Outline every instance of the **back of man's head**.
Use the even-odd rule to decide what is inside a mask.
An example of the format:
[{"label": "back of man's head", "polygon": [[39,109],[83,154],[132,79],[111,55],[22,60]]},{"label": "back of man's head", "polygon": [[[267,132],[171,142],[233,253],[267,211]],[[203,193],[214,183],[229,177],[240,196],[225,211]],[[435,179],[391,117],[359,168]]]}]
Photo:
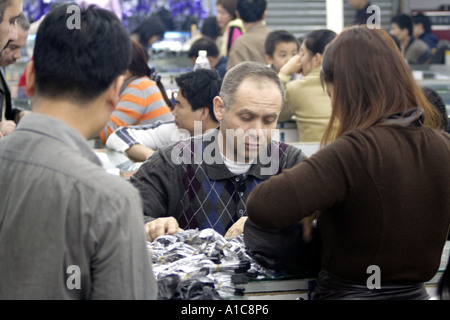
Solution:
[{"label": "back of man's head", "polygon": [[198,52],[201,50],[206,50],[208,55],[208,57],[218,57],[219,55],[219,51],[215,42],[211,39],[206,37],[202,37],[194,42],[188,52],[188,57],[191,58],[197,58],[198,56]]},{"label": "back of man's head", "polygon": [[242,21],[247,23],[256,22],[262,20],[267,6],[267,0],[238,0],[237,6],[237,10]]},{"label": "back of man's head", "polygon": [[422,13],[418,13],[412,17],[413,23],[414,24],[422,24],[424,29],[424,32],[427,33],[431,33],[432,31],[432,24],[430,18],[426,16]]},{"label": "back of man's head", "polygon": [[392,23],[396,23],[399,27],[401,29],[408,29],[408,32],[411,37],[413,33],[413,27],[412,18],[409,16],[405,14],[399,14],[395,16],[394,16],[391,21]]},{"label": "back of man's head", "polygon": [[[64,4],[57,6],[48,13],[38,29],[33,56],[34,60],[36,81],[36,95],[42,97],[76,101],[78,103],[86,103],[92,101],[109,88],[116,78],[124,73],[129,64],[131,43],[128,35],[122,24],[114,13],[106,10],[93,7],[78,11],[75,5]],[[75,23],[78,18],[79,24]]]},{"label": "back of man's head", "polygon": [[214,98],[219,95],[222,82],[219,74],[216,70],[204,69],[199,69],[194,71],[182,74],[175,79],[180,91],[183,96],[189,103],[193,111],[197,110],[197,109],[206,107],[209,109],[209,113],[212,119],[216,122],[218,122],[214,114],[213,103]]},{"label": "back of man's head", "polygon": [[153,15],[141,22],[132,33],[138,35],[140,43],[144,49],[148,48],[149,42],[153,36],[157,36],[159,39],[164,38],[164,33],[165,35],[166,28],[164,24],[158,16]]}]

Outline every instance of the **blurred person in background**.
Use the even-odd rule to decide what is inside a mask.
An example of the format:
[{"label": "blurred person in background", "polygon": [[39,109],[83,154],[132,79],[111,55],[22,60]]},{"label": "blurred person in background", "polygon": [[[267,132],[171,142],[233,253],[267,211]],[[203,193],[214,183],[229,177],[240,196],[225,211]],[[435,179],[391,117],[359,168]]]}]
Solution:
[{"label": "blurred person in background", "polygon": [[241,37],[245,32],[244,24],[241,19],[236,16],[237,4],[237,0],[217,0],[216,4],[217,14],[217,23],[221,30],[221,39],[219,44],[220,52],[223,56],[228,56],[231,48],[237,38]]},{"label": "blurred person in background", "polygon": [[9,85],[6,79],[6,67],[14,63],[21,58],[21,49],[26,46],[28,33],[30,27],[30,23],[23,13],[21,14],[17,20],[18,39],[14,41],[10,41],[4,50],[0,54],[0,120],[2,120],[0,127],[1,134],[4,136],[12,132],[22,117],[31,112],[27,110],[23,110],[12,105],[11,92]]},{"label": "blurred person in background", "polygon": [[372,16],[372,12],[367,12],[368,7],[372,4],[367,0],[348,0],[348,4],[353,7],[356,11],[354,19],[353,24],[358,25],[363,25],[367,24],[367,20]]},{"label": "blurred person in background", "polygon": [[264,20],[266,15],[267,1],[265,0],[238,0],[237,5],[237,16],[244,22],[245,34],[236,39],[228,55],[229,59],[227,67],[228,70],[240,63],[246,61],[252,61],[262,63],[266,63],[264,46],[266,37],[270,32],[271,30],[267,28]]},{"label": "blurred person in background", "polygon": [[[23,0],[0,0],[0,50],[2,51],[5,49],[9,42],[18,40],[18,35],[17,20],[22,13],[23,5]],[[12,119],[12,115],[6,116],[6,106],[4,105],[6,102],[5,96],[2,103],[0,107],[0,139],[4,134],[1,132],[5,132],[5,134],[12,132],[15,128],[15,123]]]},{"label": "blurred person in background", "polygon": [[293,34],[285,30],[278,30],[270,32],[265,41],[265,51],[266,61],[270,67],[278,74],[280,70],[291,58],[299,53],[300,44]]},{"label": "blurred person in background", "polygon": [[192,64],[195,65],[196,60],[198,56],[198,52],[201,50],[207,51],[207,57],[211,68],[217,70],[222,80],[227,70],[228,58],[220,54],[220,53],[215,43],[211,38],[203,37],[194,42],[188,52],[188,56],[191,60]]},{"label": "blurred person in background", "polygon": [[425,64],[430,62],[431,56],[431,51],[427,44],[423,41],[419,39],[414,38],[413,33],[413,22],[411,17],[405,14],[398,14],[391,19],[391,25],[390,34],[396,37],[400,43],[401,52],[408,63],[413,64]]},{"label": "blurred person in background", "polygon": [[100,140],[105,144],[109,135],[115,131],[119,127],[136,125],[141,124],[151,124],[160,121],[165,121],[174,120],[169,103],[164,87],[161,82],[157,83],[150,78],[152,72],[147,63],[144,50],[137,41],[131,39],[132,45],[131,57],[130,64],[125,75],[125,81],[120,92],[119,101],[107,124],[100,134]]},{"label": "blurred person in background", "polygon": [[145,52],[146,58],[148,61],[149,57],[149,52],[151,48],[154,43],[163,39],[166,31],[166,28],[164,24],[158,16],[151,16],[143,21],[131,32],[130,37],[141,45]]},{"label": "blurred person in background", "polygon": [[[330,98],[323,89],[320,79],[320,70],[322,62],[322,56],[327,45],[335,38],[336,34],[334,31],[324,29],[313,31],[306,35],[300,48],[300,54],[293,57],[280,69],[279,76],[286,88],[285,93],[285,105],[281,113],[278,121],[281,122],[289,121],[295,115],[300,142],[311,142],[319,144],[327,126],[332,112]],[[301,73],[304,78],[297,80],[289,81],[289,76],[294,73]]]},{"label": "blurred person in background", "polygon": [[428,45],[430,49],[436,48],[439,42],[439,38],[432,33],[432,26],[430,18],[426,16],[422,13],[417,14],[412,16],[413,22],[413,36],[415,39],[419,39],[423,41]]}]

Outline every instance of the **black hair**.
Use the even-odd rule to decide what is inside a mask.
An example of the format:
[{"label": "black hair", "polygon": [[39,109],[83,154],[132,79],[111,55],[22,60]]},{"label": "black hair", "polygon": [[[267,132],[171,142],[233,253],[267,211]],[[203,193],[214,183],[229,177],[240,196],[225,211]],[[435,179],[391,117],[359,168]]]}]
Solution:
[{"label": "black hair", "polygon": [[399,27],[401,29],[407,29],[410,36],[412,36],[413,32],[413,27],[412,18],[409,16],[405,14],[399,14],[392,17],[391,23],[396,23]]},{"label": "black hair", "polygon": [[221,33],[221,29],[217,23],[217,19],[214,15],[203,20],[203,23],[201,29],[201,34],[202,34],[209,37],[214,40],[215,40],[219,37]]},{"label": "black hair", "polygon": [[139,77],[143,77],[147,76],[154,81],[160,90],[163,97],[167,105],[171,109],[173,109],[172,101],[168,97],[165,88],[161,80],[161,76],[156,73],[154,68],[150,68],[147,62],[146,53],[138,41],[131,40],[131,56],[130,63],[128,67],[128,71],[134,76]]},{"label": "black hair", "polygon": [[389,34],[389,35],[395,43],[399,50],[401,51],[401,44],[397,37],[393,35]]},{"label": "black hair", "polygon": [[238,0],[237,6],[237,10],[242,21],[249,23],[250,22],[254,22],[262,20],[265,11],[267,6],[267,0]]},{"label": "black hair", "polygon": [[218,122],[214,114],[213,105],[213,99],[218,96],[221,88],[222,81],[219,74],[216,70],[206,69],[200,69],[183,74],[175,78],[176,83],[183,97],[186,98],[194,111],[201,108],[207,107],[212,120]]},{"label": "black hair", "polygon": [[4,14],[6,10],[6,8],[10,6],[11,4],[11,0],[1,0],[0,3],[0,24],[3,20]]},{"label": "black hair", "polygon": [[188,52],[188,57],[191,58],[198,57],[198,52],[201,50],[206,50],[209,57],[218,57],[219,55],[219,51],[215,42],[211,39],[207,37],[202,37],[194,42]]},{"label": "black hair", "polygon": [[237,0],[217,0],[216,5],[220,5],[229,13],[232,18],[232,20],[236,19],[236,12]]},{"label": "black hair", "polygon": [[422,13],[418,13],[412,17],[413,23],[414,24],[422,24],[424,28],[424,32],[427,33],[431,33],[432,31],[431,27],[432,25],[431,20],[426,16]]},{"label": "black hair", "polygon": [[141,45],[145,50],[149,47],[148,42],[153,36],[158,36],[163,39],[166,29],[164,24],[158,16],[152,16],[141,22],[131,34],[137,34],[139,37],[139,41]]},{"label": "black hair", "polygon": [[265,53],[271,57],[272,57],[275,51],[277,44],[282,43],[290,43],[292,42],[297,44],[297,50],[299,49],[300,45],[297,39],[292,33],[285,30],[276,30],[271,32],[270,32],[266,38],[265,43]]},{"label": "black hair", "polygon": [[323,54],[327,45],[335,38],[337,34],[333,31],[326,29],[316,30],[309,33],[305,37],[303,42],[306,48],[311,52],[313,56],[318,53]]},{"label": "black hair", "polygon": [[429,87],[422,87],[422,90],[425,95],[430,102],[436,109],[439,113],[441,117],[441,123],[440,128],[445,131],[449,132],[449,127],[448,116],[446,108],[446,105],[441,95],[440,95],[433,89]]},{"label": "black hair", "polygon": [[36,93],[41,96],[56,98],[72,99],[81,103],[89,102],[96,98],[108,88],[118,76],[124,73],[130,63],[130,48],[131,44],[127,32],[115,14],[109,11],[92,6],[86,9],[79,9],[80,28],[75,27],[69,28],[68,19],[74,14],[68,8],[71,4],[61,4],[51,10],[40,25],[37,33],[33,55],[34,59],[36,83]]}]

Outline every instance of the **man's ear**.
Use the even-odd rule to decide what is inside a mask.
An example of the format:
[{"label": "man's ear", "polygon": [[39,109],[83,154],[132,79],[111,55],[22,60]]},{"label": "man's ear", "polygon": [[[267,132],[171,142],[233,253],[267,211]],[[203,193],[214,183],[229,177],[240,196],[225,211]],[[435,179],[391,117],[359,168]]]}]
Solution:
[{"label": "man's ear", "polygon": [[273,60],[272,57],[267,54],[265,54],[265,59],[267,64],[271,65],[273,64]]},{"label": "man's ear", "polygon": [[223,120],[225,112],[225,105],[223,100],[220,96],[216,96],[213,101],[214,110],[214,114],[216,118],[219,122]]},{"label": "man's ear", "polygon": [[201,121],[203,121],[207,119],[209,115],[210,112],[208,107],[204,107],[202,108],[201,117]]},{"label": "man's ear", "polygon": [[112,84],[108,90],[106,96],[107,103],[110,108],[111,108],[111,112],[115,110],[117,106],[119,98],[120,91],[124,82],[124,76],[122,75],[118,77],[117,77]]},{"label": "man's ear", "polygon": [[30,60],[26,66],[25,72],[26,82],[25,88],[26,92],[30,97],[34,95],[35,91],[35,70],[34,61]]}]

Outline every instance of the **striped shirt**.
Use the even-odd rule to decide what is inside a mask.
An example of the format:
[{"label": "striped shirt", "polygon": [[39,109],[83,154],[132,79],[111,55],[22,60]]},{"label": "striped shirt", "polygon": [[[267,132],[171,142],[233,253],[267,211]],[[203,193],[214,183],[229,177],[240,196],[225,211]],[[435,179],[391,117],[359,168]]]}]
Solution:
[{"label": "striped shirt", "polygon": [[153,124],[133,126],[121,127],[114,131],[108,138],[106,142],[106,146],[111,149],[121,152],[124,152],[134,145],[139,144],[149,148],[155,150],[162,146],[178,141],[183,133],[178,129],[174,121],[169,121],[165,122],[159,121]]},{"label": "striped shirt", "polygon": [[167,105],[160,90],[154,81],[147,77],[143,77],[139,78],[133,77],[124,84],[116,110],[112,114],[106,126],[100,134],[101,141],[105,144],[109,135],[113,133],[117,128],[127,126],[147,124],[151,124],[160,121],[168,121],[174,119],[170,109]]}]

